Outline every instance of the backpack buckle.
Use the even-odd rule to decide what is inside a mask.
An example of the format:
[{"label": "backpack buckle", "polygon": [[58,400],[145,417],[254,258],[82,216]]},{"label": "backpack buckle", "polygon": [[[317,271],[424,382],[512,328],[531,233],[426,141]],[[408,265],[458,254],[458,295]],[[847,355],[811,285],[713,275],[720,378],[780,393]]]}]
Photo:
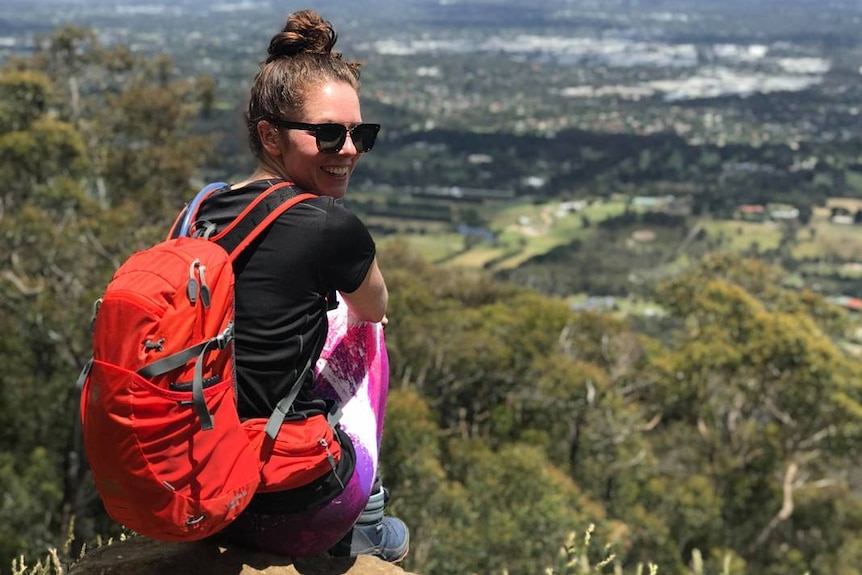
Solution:
[{"label": "backpack buckle", "polygon": [[224,331],[215,338],[216,343],[219,349],[224,350],[233,338],[233,329],[234,325],[233,322],[230,322]]}]

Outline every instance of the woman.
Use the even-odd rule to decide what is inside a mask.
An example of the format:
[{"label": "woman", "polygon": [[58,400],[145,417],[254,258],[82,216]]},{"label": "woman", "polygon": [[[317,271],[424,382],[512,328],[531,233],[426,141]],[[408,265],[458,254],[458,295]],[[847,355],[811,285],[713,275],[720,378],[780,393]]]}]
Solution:
[{"label": "woman", "polygon": [[[290,14],[283,29],[271,39],[268,52],[251,88],[246,119],[251,150],[259,162],[251,177],[209,197],[200,208],[199,218],[220,227],[230,221],[259,194],[275,183],[286,181],[318,197],[300,203],[284,213],[236,263],[236,359],[240,418],[267,418],[299,377],[304,377],[303,391],[293,406],[298,413],[325,410],[325,400],[313,396],[313,375],[303,368],[318,359],[327,330],[327,310],[336,303],[337,290],[354,321],[385,322],[388,292],[376,259],[374,242],[364,224],[340,203],[361,153],[372,150],[380,125],[362,123],[359,100],[359,64],[347,61],[333,49],[337,36],[332,27],[317,14],[308,10]],[[222,534],[227,540],[287,555],[309,555],[328,550],[335,555],[373,554],[391,562],[400,561],[407,554],[409,535],[402,521],[383,515],[384,491],[377,481],[365,506],[333,518],[332,509],[348,508],[330,504],[334,498],[359,494],[350,470],[339,469],[310,486],[289,492],[257,494],[248,509]],[[307,509],[310,498],[317,502]]]}]

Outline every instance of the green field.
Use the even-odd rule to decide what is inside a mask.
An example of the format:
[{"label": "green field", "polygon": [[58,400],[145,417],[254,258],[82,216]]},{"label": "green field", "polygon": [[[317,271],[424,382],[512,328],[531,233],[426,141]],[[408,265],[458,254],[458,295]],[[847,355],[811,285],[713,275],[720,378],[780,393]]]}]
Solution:
[{"label": "green field", "polygon": [[715,220],[702,222],[705,229],[710,238],[719,241],[722,249],[743,253],[754,252],[759,253],[768,250],[776,249],[779,245],[781,238],[781,230],[779,226],[773,224],[728,220],[724,221]]},{"label": "green field", "polygon": [[620,201],[594,202],[580,211],[563,211],[559,202],[536,204],[527,202],[510,205],[490,214],[487,226],[496,236],[496,242],[482,241],[470,244],[469,240],[451,232],[396,235],[387,236],[378,241],[383,246],[392,243],[405,243],[429,261],[472,268],[506,269],[515,267],[530,259],[588,234],[590,229],[584,227],[585,222],[593,225],[609,217],[624,212],[625,204]]},{"label": "green field", "polygon": [[828,210],[818,210],[807,228],[801,229],[797,234],[796,238],[797,242],[793,251],[793,255],[796,259],[805,260],[862,261],[862,226],[831,223],[828,219]]},{"label": "green field", "polygon": [[[705,251],[728,251],[747,255],[792,257],[797,263],[796,273],[787,275],[785,285],[800,287],[810,285],[817,289],[825,288],[831,295],[850,294],[856,291],[852,282],[862,276],[862,226],[830,222],[831,205],[816,209],[809,224],[700,219],[688,221],[688,230],[668,228],[652,228],[646,224],[620,228],[620,236],[608,231],[599,241],[595,238],[600,222],[626,212],[626,200],[598,200],[578,210],[561,208],[572,205],[559,202],[534,203],[525,201],[496,208],[488,208],[482,213],[487,229],[494,233],[495,241],[490,241],[477,237],[465,237],[453,231],[452,226],[441,222],[423,225],[419,233],[407,222],[390,225],[388,229],[405,229],[404,233],[389,234],[378,239],[381,248],[393,244],[404,245],[428,261],[436,264],[494,271],[513,269],[538,256],[579,239],[593,250],[596,263],[611,257],[629,260],[631,274],[665,278],[684,269]],[[618,313],[653,314],[653,310],[621,301],[616,306]],[[667,252],[658,268],[637,254]],[[861,200],[836,198],[835,203],[852,211],[862,206]],[[791,241],[790,247],[779,250],[782,241]],[[607,246],[607,255],[601,252]]]}]

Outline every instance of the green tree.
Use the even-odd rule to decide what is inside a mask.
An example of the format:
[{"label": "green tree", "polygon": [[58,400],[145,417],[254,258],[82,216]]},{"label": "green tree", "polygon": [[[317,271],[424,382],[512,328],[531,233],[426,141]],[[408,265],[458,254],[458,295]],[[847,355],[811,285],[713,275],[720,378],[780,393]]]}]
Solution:
[{"label": "green tree", "polygon": [[194,81],[176,77],[168,59],[149,60],[132,55],[127,48],[102,49],[91,32],[66,26],[45,37],[33,57],[10,60],[0,74],[0,174],[5,184],[0,196],[0,325],[7,334],[0,343],[0,491],[5,494],[0,538],[0,561],[10,562],[13,554],[41,555],[47,546],[63,547],[74,516],[78,545],[111,529],[88,478],[80,447],[74,382],[89,354],[92,307],[114,270],[129,253],[162,237],[176,212],[193,191],[189,183],[210,145],[202,138],[188,135],[195,110]]},{"label": "green tree", "polygon": [[[400,249],[382,255],[393,296],[387,338],[391,361],[396,370],[393,383],[400,388],[415,390],[426,399],[442,435],[461,438],[438,452],[440,464],[457,487],[450,487],[451,495],[461,500],[467,476],[476,480],[470,465],[479,465],[487,452],[502,475],[525,444],[545,461],[530,473],[535,477],[540,467],[567,478],[581,493],[576,509],[583,504],[595,511],[591,519],[603,517],[607,506],[637,521],[640,547],[620,553],[632,565],[650,555],[659,555],[671,566],[679,564],[679,555],[662,526],[662,520],[642,508],[639,514],[625,512],[645,496],[644,487],[658,472],[642,432],[650,423],[636,403],[632,375],[644,356],[639,338],[622,322],[594,314],[573,313],[564,302],[503,284],[488,284],[479,276],[431,267]],[[472,551],[511,570],[545,558],[560,546],[559,536],[551,547],[519,547],[515,541],[501,542],[512,533],[493,533],[493,528],[476,528],[468,517],[471,534],[457,537],[462,547],[445,548],[445,556],[458,557],[449,568],[439,565],[440,572],[456,572],[454,565],[471,559],[471,549],[501,544],[492,560],[486,551]],[[588,523],[572,524],[541,516],[562,533],[580,530]],[[479,482],[474,489],[490,494],[496,487]],[[434,557],[444,552],[445,544],[438,541]],[[530,485],[524,484],[525,496],[533,497]],[[522,533],[532,533],[516,522]],[[408,436],[401,429],[394,434]]]},{"label": "green tree", "polygon": [[[753,261],[739,260],[727,267],[728,259],[707,259],[702,266],[667,283],[662,289],[663,303],[685,322],[668,353],[656,357],[655,395],[649,402],[662,421],[650,438],[657,451],[673,457],[676,480],[688,482],[700,474],[720,497],[720,519],[711,511],[702,517],[717,525],[689,542],[691,546],[732,548],[750,564],[775,573],[812,568],[816,557],[837,551],[827,543],[799,546],[793,531],[803,529],[796,504],[801,495],[830,485],[833,471],[842,465],[849,453],[856,453],[860,416],[859,367],[837,347],[824,327],[834,325],[811,300],[810,295],[785,293],[768,280],[776,271]],[[697,534],[690,520],[670,520],[671,530],[679,534]],[[804,529],[830,529],[828,522],[807,525]],[[680,449],[679,437],[688,437],[687,445]],[[781,551],[789,547],[794,553]]]},{"label": "green tree", "polygon": [[513,443],[494,453],[483,442],[470,439],[446,439],[427,404],[413,390],[398,390],[389,395],[382,461],[384,478],[393,495],[389,510],[409,523],[414,543],[407,567],[429,575],[468,572],[491,572],[506,568],[512,573],[531,573],[536,565],[549,564],[567,534],[603,517],[603,511],[578,490],[567,476],[553,467],[539,449]]},{"label": "green tree", "polygon": [[[743,573],[746,567],[765,573],[805,572],[819,565],[854,573],[842,553],[853,557],[858,543],[857,500],[846,501],[851,486],[837,473],[856,455],[860,410],[859,368],[834,342],[848,327],[845,314],[812,292],[782,290],[780,271],[757,261],[713,254],[658,288],[655,295],[671,314],[659,342],[634,332],[626,322],[603,314],[571,312],[564,302],[502,284],[487,284],[481,276],[429,266],[402,249],[381,255],[393,295],[388,339],[397,387],[423,397],[423,426],[437,425],[436,437],[456,437],[433,451],[434,470],[445,475],[432,490],[457,531],[472,523],[474,508],[479,493],[495,493],[495,482],[474,467],[496,457],[496,473],[503,474],[525,444],[545,459],[545,467],[565,475],[600,515],[621,525],[618,559],[625,568],[654,560],[667,573],[685,573],[690,565],[703,565],[707,572]],[[500,527],[458,536],[458,544],[434,539],[433,561],[444,548],[446,556],[469,562],[476,547],[493,548],[510,570],[533,552],[506,538],[507,525],[519,525],[516,511]],[[459,573],[453,564],[434,563],[434,573]],[[419,522],[433,534],[433,512]],[[831,513],[841,525],[834,534],[826,517]],[[403,426],[413,424],[404,414]]]}]

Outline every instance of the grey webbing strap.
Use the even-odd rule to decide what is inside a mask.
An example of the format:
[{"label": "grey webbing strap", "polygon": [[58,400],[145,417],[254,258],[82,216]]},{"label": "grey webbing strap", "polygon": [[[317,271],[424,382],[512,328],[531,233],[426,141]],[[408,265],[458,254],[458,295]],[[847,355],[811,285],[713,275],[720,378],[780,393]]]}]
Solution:
[{"label": "grey webbing strap", "polygon": [[204,355],[213,344],[217,342],[217,338],[207,341],[196,360],[192,388],[192,397],[193,405],[199,417],[202,430],[211,430],[213,427],[212,417],[206,405],[203,392],[203,371]]},{"label": "grey webbing strap", "polygon": [[218,338],[213,338],[156,361],[141,368],[136,373],[145,378],[151,378],[166,373],[183,366],[192,359],[200,355],[203,350]]},{"label": "grey webbing strap", "polygon": [[293,402],[296,398],[302,386],[302,381],[298,380],[294,385],[288,395],[281,400],[276,406],[268,420],[265,429],[265,434],[275,441],[282,424]]},{"label": "grey webbing strap", "polygon": [[336,404],[333,408],[327,415],[327,420],[333,428],[337,425],[343,416],[343,412],[340,406]]},{"label": "grey webbing strap", "polygon": [[95,358],[91,356],[82,369],[76,382],[76,389],[79,391],[83,389],[85,383],[91,369]]},{"label": "grey webbing strap", "polygon": [[279,401],[268,420],[265,429],[265,433],[274,441],[276,438],[283,422],[288,413],[291,406],[300,392],[305,377],[311,368],[313,355],[308,360],[302,372],[293,385],[289,393],[283,399]]},{"label": "grey webbing strap", "polygon": [[[311,360],[310,358],[302,373],[287,396],[279,402],[270,417],[265,427],[265,432],[271,439],[275,440],[282,424],[292,404],[295,400],[302,386],[302,381],[307,373],[311,366]],[[336,404],[333,408],[327,415],[327,420],[330,426],[334,428],[339,422],[344,414],[341,407]]]},{"label": "grey webbing strap", "polygon": [[196,358],[192,386],[192,401],[201,423],[201,430],[208,430],[213,428],[212,417],[206,405],[203,392],[203,364],[205,355],[214,345],[223,350],[233,338],[233,323],[230,322],[224,332],[215,337],[140,368],[137,373],[143,377],[148,378],[163,374],[183,366],[192,358]]}]

